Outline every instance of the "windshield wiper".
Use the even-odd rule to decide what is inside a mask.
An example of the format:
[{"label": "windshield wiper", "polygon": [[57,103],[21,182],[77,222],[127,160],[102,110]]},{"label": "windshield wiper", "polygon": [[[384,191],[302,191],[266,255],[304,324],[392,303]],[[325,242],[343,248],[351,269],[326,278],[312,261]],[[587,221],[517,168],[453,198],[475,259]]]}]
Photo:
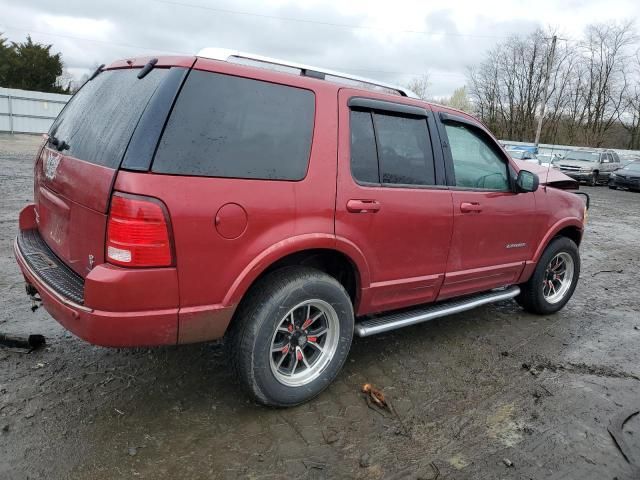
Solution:
[{"label": "windshield wiper", "polygon": [[105,64],[101,64],[101,65],[96,68],[96,69],[92,74],[87,80],[87,82],[90,82],[102,72],[105,66]]}]

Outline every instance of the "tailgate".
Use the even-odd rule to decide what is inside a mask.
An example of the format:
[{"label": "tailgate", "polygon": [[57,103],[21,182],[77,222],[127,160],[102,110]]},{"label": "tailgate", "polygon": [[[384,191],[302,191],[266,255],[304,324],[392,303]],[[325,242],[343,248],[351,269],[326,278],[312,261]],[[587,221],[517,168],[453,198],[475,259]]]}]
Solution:
[{"label": "tailgate", "polygon": [[105,233],[112,186],[126,150],[145,110],[168,74],[169,68],[155,68],[142,78],[137,78],[140,68],[106,70],[85,84],[70,101],[51,127],[48,144],[43,148],[35,166],[34,177],[35,181],[34,192],[38,229],[44,241],[59,258],[78,274],[84,278],[93,266],[104,262]]}]

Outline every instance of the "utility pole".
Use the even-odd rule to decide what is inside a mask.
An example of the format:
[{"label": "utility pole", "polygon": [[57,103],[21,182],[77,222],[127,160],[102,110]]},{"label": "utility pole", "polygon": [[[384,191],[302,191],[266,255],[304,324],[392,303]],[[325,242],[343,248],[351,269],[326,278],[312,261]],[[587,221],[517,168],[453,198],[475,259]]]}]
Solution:
[{"label": "utility pole", "polygon": [[536,150],[539,143],[541,132],[543,119],[545,111],[546,104],[548,100],[548,89],[550,77],[555,51],[557,36],[553,35],[550,50],[547,60],[545,80],[543,90],[543,98],[538,120],[537,129],[535,139],[535,144]]}]

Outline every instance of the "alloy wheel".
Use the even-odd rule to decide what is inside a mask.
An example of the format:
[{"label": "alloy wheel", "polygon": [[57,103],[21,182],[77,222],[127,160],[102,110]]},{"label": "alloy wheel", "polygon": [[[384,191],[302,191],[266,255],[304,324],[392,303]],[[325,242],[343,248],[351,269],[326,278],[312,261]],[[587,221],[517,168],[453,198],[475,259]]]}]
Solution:
[{"label": "alloy wheel", "polygon": [[270,357],[270,365],[272,373],[279,382],[285,385],[295,387],[306,385],[318,377],[333,358],[339,342],[340,330],[338,316],[334,308],[328,303],[319,299],[312,299],[301,303],[292,308],[279,322],[271,340]]},{"label": "alloy wheel", "polygon": [[542,288],[543,288],[543,296],[548,303],[553,304],[560,302],[565,296],[570,289],[573,280],[574,272],[574,261],[572,256],[565,252],[560,252],[551,259],[545,271]]}]

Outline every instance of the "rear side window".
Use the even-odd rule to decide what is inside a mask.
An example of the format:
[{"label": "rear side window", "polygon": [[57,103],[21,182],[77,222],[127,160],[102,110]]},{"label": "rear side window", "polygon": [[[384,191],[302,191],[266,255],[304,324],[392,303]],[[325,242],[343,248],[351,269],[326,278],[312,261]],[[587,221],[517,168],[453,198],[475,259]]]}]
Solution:
[{"label": "rear side window", "polygon": [[202,71],[192,71],[187,79],[168,122],[153,163],[153,171],[161,173],[202,176],[279,180],[301,180],[306,174],[310,152],[314,121],[315,97],[311,91],[261,81]]},{"label": "rear side window", "polygon": [[63,110],[51,127],[49,134],[68,144],[69,148],[64,153],[91,163],[112,168],[118,167],[134,130],[141,115],[153,94],[167,73],[168,69],[154,69],[141,79],[137,79],[138,69],[105,71],[83,86]]},{"label": "rear side window", "polygon": [[383,183],[415,185],[435,185],[435,180],[433,155],[430,142],[426,119],[422,118],[407,117],[374,113],[374,120],[378,142],[380,165]]},{"label": "rear side window", "polygon": [[370,183],[379,183],[378,161],[377,154],[375,137],[371,113],[367,111],[358,111],[352,110],[350,122],[351,144],[351,168],[353,177],[359,182]]},{"label": "rear side window", "polygon": [[435,185],[434,159],[426,118],[421,118],[376,112],[352,110],[350,122],[351,136],[351,167],[353,178],[359,182],[404,185]]}]

